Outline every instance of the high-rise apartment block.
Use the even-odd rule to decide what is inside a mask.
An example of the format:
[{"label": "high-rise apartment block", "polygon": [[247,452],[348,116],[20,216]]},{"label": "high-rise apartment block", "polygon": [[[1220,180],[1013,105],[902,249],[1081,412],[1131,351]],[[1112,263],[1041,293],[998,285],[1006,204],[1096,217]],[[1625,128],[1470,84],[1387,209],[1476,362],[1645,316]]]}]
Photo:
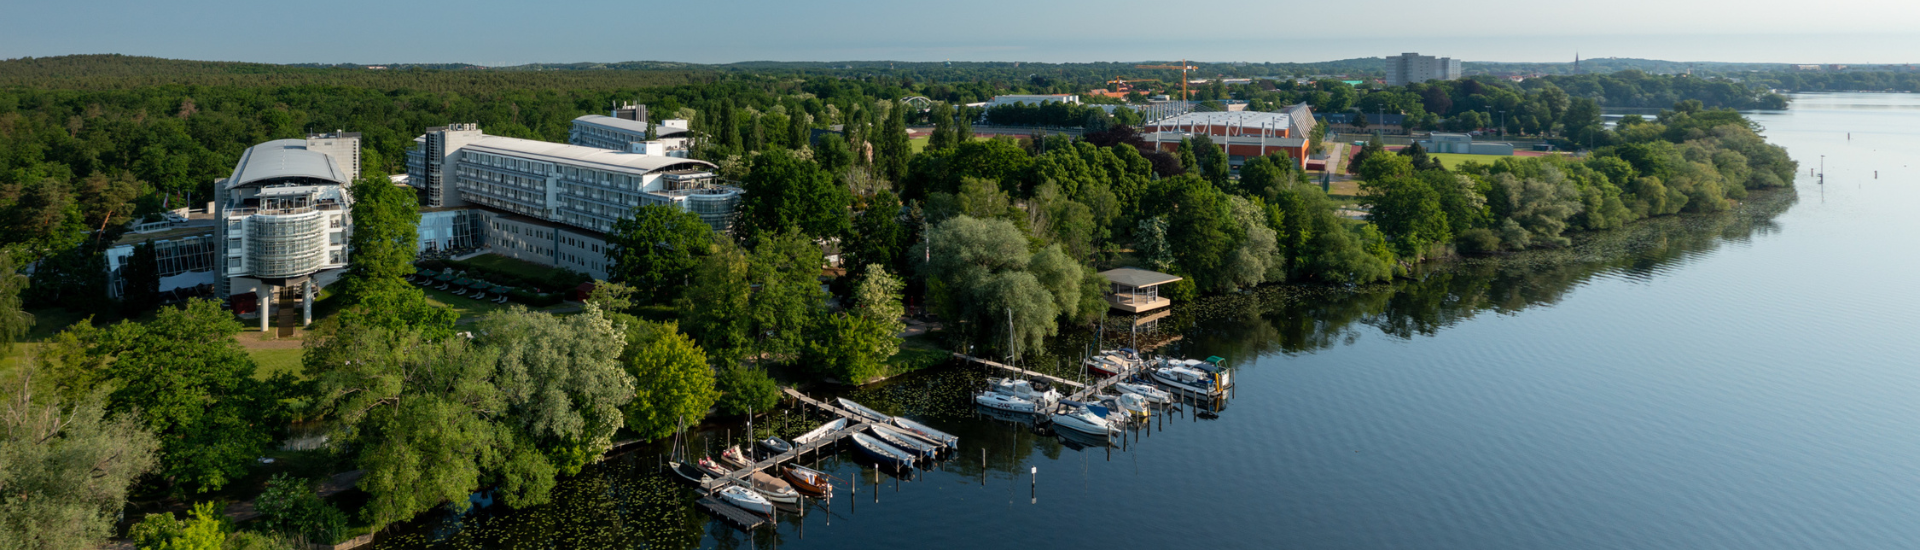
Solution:
[{"label": "high-rise apartment block", "polygon": [[1462,77],[1462,64],[1460,60],[1443,57],[1423,56],[1416,53],[1404,53],[1399,56],[1385,58],[1388,64],[1386,84],[1398,86],[1434,80],[1454,80]]}]

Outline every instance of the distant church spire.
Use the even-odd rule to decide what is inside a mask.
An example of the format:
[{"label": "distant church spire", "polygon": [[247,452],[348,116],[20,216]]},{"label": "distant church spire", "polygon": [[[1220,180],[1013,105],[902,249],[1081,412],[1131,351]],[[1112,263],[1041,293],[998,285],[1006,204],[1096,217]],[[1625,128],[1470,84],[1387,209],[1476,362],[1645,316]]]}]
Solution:
[{"label": "distant church spire", "polygon": [[1573,72],[1576,74],[1581,74],[1580,63],[1580,58],[1577,50],[1573,66]]}]

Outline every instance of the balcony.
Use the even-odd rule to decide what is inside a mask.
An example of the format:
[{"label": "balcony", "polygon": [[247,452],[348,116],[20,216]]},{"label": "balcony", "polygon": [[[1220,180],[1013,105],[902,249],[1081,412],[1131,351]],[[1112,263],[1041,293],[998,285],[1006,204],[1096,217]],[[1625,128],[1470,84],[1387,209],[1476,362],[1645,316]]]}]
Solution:
[{"label": "balcony", "polygon": [[1108,295],[1108,301],[1114,309],[1131,313],[1140,313],[1170,306],[1172,302],[1167,298],[1155,295],[1139,295],[1128,293]]}]

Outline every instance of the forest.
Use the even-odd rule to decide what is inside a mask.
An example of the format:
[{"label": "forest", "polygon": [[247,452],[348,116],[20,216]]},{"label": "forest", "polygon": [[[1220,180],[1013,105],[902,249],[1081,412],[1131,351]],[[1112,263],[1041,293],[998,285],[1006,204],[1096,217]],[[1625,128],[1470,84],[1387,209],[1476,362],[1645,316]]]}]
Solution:
[{"label": "forest", "polygon": [[[1136,265],[1185,277],[1165,292],[1180,302],[1284,283],[1340,290],[1399,281],[1425,260],[1567,246],[1575,233],[1613,230],[1643,218],[1724,210],[1753,192],[1790,185],[1798,166],[1731,107],[1768,98],[1732,84],[1633,74],[1355,88],[1335,81],[1203,85],[1205,100],[1243,99],[1258,110],[1306,102],[1326,111],[1379,110],[1496,126],[1587,145],[1585,156],[1514,157],[1447,168],[1416,147],[1392,151],[1375,141],[1350,162],[1363,190],[1355,197],[1331,196],[1287,156],[1248,158],[1238,168],[1205,136],[1163,153],[1145,145],[1125,112],[1031,109],[1039,124],[1081,127],[1081,135],[974,136],[970,126],[985,113],[959,105],[996,94],[1070,89],[1095,71],[1002,81],[934,67],[732,71],[700,69],[497,71],[418,68],[384,71],[104,58],[0,61],[0,215],[11,230],[0,236],[0,344],[23,351],[3,374],[6,414],[0,453],[25,466],[0,470],[0,547],[83,548],[122,535],[141,548],[285,547],[375,531],[490,487],[512,508],[544,503],[559,476],[572,475],[623,439],[657,439],[717,408],[725,417],[772,409],[781,383],[861,383],[903,371],[902,316],[931,313],[949,326],[930,345],[1020,354],[1063,332],[1096,326],[1108,313],[1101,269]],[[571,119],[619,101],[645,102],[657,116],[692,120],[695,156],[713,162],[746,192],[734,235],[715,234],[688,211],[643,206],[609,232],[611,274],[575,312],[512,308],[464,317],[432,302],[413,284],[418,199],[407,189],[386,184],[418,132],[452,122],[477,122],[490,134],[564,142]],[[132,221],[205,199],[248,145],[335,128],[364,134],[365,179],[353,188],[354,263],[327,298],[331,313],[306,330],[296,371],[266,375],[239,343],[251,335],[215,300],[151,310],[106,299],[101,251]],[[319,499],[311,478],[262,478],[253,462],[297,422],[324,421],[335,443],[310,456],[321,472],[364,470],[355,505]],[[185,519],[159,512],[122,526],[114,519],[134,497],[200,502]],[[210,504],[215,494],[255,499],[264,516],[236,532]],[[1651,118],[1628,116],[1612,129],[1598,122],[1601,104],[1667,106]],[[36,315],[66,309],[95,316],[64,327],[35,327]],[[818,281],[828,248],[838,252],[844,274],[824,287]],[[923,148],[909,140],[909,126],[929,129]],[[924,110],[900,100],[913,95],[936,101]]]}]

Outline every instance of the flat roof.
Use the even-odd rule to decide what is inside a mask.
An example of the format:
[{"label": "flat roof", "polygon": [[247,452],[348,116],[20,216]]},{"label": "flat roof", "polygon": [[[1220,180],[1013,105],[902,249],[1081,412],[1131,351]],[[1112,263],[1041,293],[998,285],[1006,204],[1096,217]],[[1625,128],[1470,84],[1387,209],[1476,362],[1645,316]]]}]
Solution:
[{"label": "flat roof", "polygon": [[1136,288],[1150,287],[1182,280],[1182,277],[1138,268],[1117,268],[1098,273],[1113,283]]},{"label": "flat roof", "polygon": [[466,145],[462,149],[521,157],[549,162],[604,169],[610,169],[649,173],[670,169],[679,169],[699,167],[710,170],[717,170],[717,165],[701,160],[667,156],[638,154],[606,149],[499,136],[485,136]]},{"label": "flat roof", "polygon": [[[575,123],[584,123],[631,132],[643,135],[647,132],[648,123],[603,115],[591,114],[574,118]],[[656,136],[662,137],[673,134],[683,134],[688,132],[686,128],[654,123],[653,127],[656,131]]]},{"label": "flat roof", "polygon": [[264,180],[294,177],[312,178],[343,184],[348,183],[348,178],[338,170],[337,165],[328,155],[307,149],[307,142],[303,139],[283,139],[265,142],[249,148],[244,152],[231,177],[225,183],[229,189]]},{"label": "flat roof", "polygon": [[1253,128],[1266,128],[1285,129],[1291,127],[1293,120],[1291,114],[1280,112],[1240,111],[1230,111],[1228,112],[1191,112],[1147,124],[1153,126],[1220,125]]}]

